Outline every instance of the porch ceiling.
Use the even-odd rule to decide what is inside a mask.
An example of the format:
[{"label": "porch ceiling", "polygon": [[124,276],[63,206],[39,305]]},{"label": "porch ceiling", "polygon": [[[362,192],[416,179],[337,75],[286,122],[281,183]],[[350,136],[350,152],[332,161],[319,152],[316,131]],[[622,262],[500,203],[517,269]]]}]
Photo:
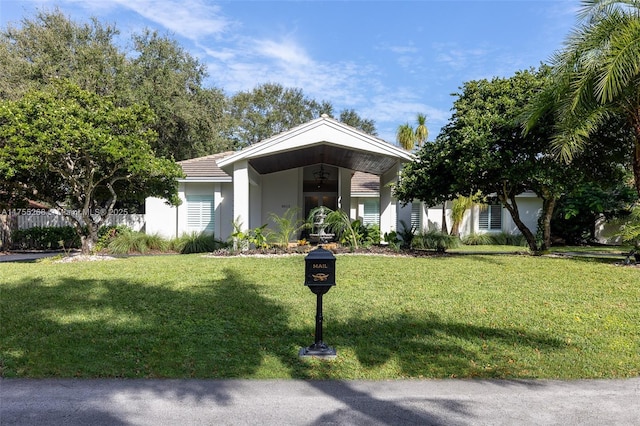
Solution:
[{"label": "porch ceiling", "polygon": [[249,163],[259,174],[264,174],[322,163],[343,168],[380,175],[386,172],[396,164],[397,159],[392,157],[363,152],[326,144],[320,144],[300,149],[280,152],[275,154],[250,159]]}]

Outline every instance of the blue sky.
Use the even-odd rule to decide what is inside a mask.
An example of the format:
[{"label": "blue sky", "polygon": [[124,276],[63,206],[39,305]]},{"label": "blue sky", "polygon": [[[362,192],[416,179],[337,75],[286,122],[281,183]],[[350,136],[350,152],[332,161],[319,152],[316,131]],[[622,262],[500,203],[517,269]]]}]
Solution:
[{"label": "blue sky", "polygon": [[131,34],[150,28],[172,37],[207,67],[210,75],[206,84],[220,88],[229,95],[269,82],[302,89],[305,95],[319,101],[326,100],[334,105],[336,114],[345,108],[354,109],[363,117],[375,120],[380,137],[395,143],[395,128],[406,121],[413,124],[417,113],[425,113],[430,134],[429,139],[433,139],[450,117],[454,93],[467,80],[511,76],[517,71],[548,61],[554,51],[558,50],[576,23],[580,0],[429,1],[259,1],[154,0],[1,0],[0,5],[0,25],[4,28],[8,22],[18,24],[23,17],[33,17],[36,10],[52,10],[56,7],[75,21],[83,22],[94,15],[104,24],[116,24],[125,43]]}]

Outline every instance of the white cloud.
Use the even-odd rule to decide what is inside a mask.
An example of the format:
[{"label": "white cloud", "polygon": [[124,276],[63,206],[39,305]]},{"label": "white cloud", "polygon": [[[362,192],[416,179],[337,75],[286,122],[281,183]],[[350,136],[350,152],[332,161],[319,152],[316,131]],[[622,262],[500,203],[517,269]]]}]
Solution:
[{"label": "white cloud", "polygon": [[278,61],[284,66],[303,67],[312,66],[313,62],[301,46],[297,45],[292,39],[286,39],[279,42],[272,40],[255,40],[256,52],[258,55]]},{"label": "white cloud", "polygon": [[166,0],[162,1],[146,0],[38,0],[42,2],[48,1],[54,4],[64,3],[80,7],[92,15],[103,15],[119,8],[127,9],[134,12],[144,18],[190,40],[195,41],[202,37],[218,35],[226,31],[234,23],[221,13],[221,8],[203,0]]},{"label": "white cloud", "polygon": [[201,0],[175,1],[177,0],[159,2],[148,0],[115,0],[115,2],[126,8],[130,9],[149,20],[155,22],[176,33],[188,39],[195,40],[204,36],[217,35],[225,31],[231,22],[221,14],[219,6],[209,4]]}]

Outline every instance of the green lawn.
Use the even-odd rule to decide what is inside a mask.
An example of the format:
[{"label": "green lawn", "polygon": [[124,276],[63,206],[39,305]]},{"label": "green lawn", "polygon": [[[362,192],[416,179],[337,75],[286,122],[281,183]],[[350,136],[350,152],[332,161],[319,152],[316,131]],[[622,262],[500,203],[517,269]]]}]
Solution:
[{"label": "green lawn", "polygon": [[337,286],[324,296],[324,340],[339,351],[334,361],[299,360],[298,349],[314,343],[315,297],[303,284],[304,257],[254,258],[209,258],[198,255],[134,257],[105,262],[63,263],[0,263],[0,376],[11,377],[330,378],[338,379],[457,378],[584,378],[640,376],[640,268],[618,266],[594,260],[490,254],[437,256],[420,258],[341,255],[337,256]]}]

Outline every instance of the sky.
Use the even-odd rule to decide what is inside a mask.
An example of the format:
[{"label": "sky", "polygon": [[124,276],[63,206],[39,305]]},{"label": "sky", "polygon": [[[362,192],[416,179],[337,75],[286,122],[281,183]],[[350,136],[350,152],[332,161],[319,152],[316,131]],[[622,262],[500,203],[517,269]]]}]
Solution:
[{"label": "sky", "polygon": [[87,22],[94,16],[103,24],[113,24],[119,29],[122,42],[126,44],[132,33],[139,33],[148,28],[175,39],[187,51],[207,67],[209,75],[204,85],[221,89],[229,96],[265,83],[279,83],[285,87],[301,89],[306,97],[332,103],[336,117],[342,109],[354,109],[361,117],[374,120],[380,137],[395,144],[396,127],[404,123],[414,125],[417,113],[426,114],[430,140],[434,139],[451,116],[455,94],[466,81],[512,76],[516,72],[548,62],[578,23],[576,16],[580,6],[580,0],[513,0],[491,1],[480,0],[346,1],[302,1],[118,0],[0,0],[0,25],[4,30],[8,23],[19,26],[23,18],[33,18],[38,10],[53,11],[56,7],[75,22]]}]

